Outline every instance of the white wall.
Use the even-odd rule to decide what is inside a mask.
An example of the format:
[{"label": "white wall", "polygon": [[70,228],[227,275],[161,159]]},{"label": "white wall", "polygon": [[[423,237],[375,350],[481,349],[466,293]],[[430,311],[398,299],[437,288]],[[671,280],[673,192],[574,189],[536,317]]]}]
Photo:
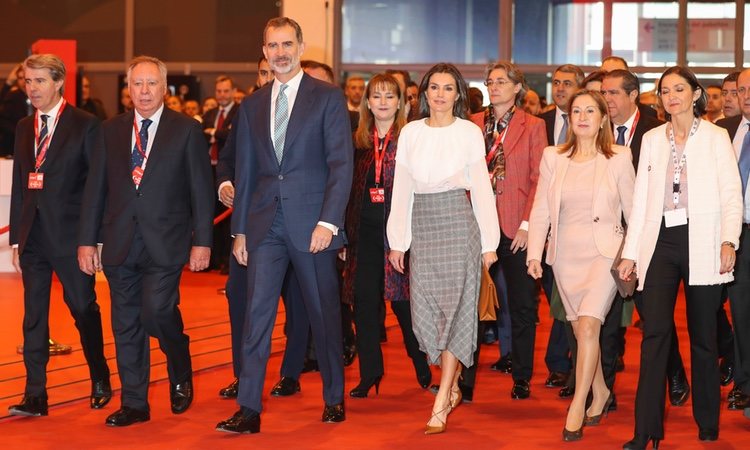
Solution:
[{"label": "white wall", "polygon": [[303,59],[309,59],[333,65],[333,0],[283,0],[281,8],[282,14],[293,19],[299,23],[302,29],[306,48]]}]

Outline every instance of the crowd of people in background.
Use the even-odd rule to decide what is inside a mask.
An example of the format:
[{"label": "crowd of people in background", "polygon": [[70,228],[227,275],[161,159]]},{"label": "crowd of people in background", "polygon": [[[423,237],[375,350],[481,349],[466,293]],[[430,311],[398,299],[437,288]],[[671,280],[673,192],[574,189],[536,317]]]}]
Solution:
[{"label": "crowd of people in background", "polygon": [[[545,386],[572,400],[561,432],[564,441],[575,441],[617,407],[616,374],[624,369],[625,337],[637,309],[642,336],[633,438],[623,449],[656,448],[664,436],[665,402],[680,407],[693,393],[693,413],[700,441],[718,440],[721,387],[735,383],[727,399],[728,409],[750,411],[750,195],[750,70],[728,74],[721,84],[703,86],[687,67],[667,68],[652,91],[644,91],[624,59],[610,56],[586,76],[580,67],[565,63],[552,72],[550,102],[529,87],[521,70],[508,60],[491,63],[484,74],[488,101],[449,63],[436,64],[415,83],[407,71],[391,70],[370,76],[351,75],[338,87],[329,65],[301,58],[305,47],[299,25],[285,17],[268,23],[255,84],[245,91],[227,74],[214,79],[214,95],[200,102],[168,93],[165,65],[156,58],[138,57],[130,65],[120,100],[124,113],[109,119],[84,76],[79,109],[68,106],[61,96],[65,69],[54,55],[32,56],[10,74],[0,94],[1,148],[16,148],[10,239],[26,291],[26,311],[45,323],[52,270],[75,295],[66,299],[78,327],[92,374],[91,408],[103,408],[112,396],[108,368],[101,361],[101,320],[93,291],[93,273],[103,269],[110,284],[123,405],[105,421],[111,427],[149,421],[147,337],[157,337],[168,361],[172,412],[180,414],[191,405],[193,392],[189,350],[178,307],[181,266],[227,274],[234,379],[218,395],[239,400],[237,413],[216,425],[220,432],[259,433],[268,346],[280,295],[285,305],[287,342],[279,381],[271,388],[271,396],[292,396],[301,391],[300,373],[318,370],[323,378],[323,423],[345,421],[343,369],[359,357],[359,383],[348,392],[350,398],[366,398],[386,380],[382,349],[386,303],[395,315],[419,386],[436,394],[424,434],[445,433],[450,414],[474,397],[474,382],[481,344],[499,341],[498,359],[490,369],[512,376],[511,399],[531,397],[540,295],[543,291],[553,316],[545,358]],[[45,330],[24,321],[27,386],[24,398],[9,413],[28,416],[47,415]],[[70,144],[81,164],[74,186],[39,176],[57,161],[43,157],[57,128],[75,130],[82,138]],[[476,310],[482,265],[491,272],[501,305],[496,322],[479,322]],[[684,368],[673,319],[679,283],[684,283],[691,356],[690,377]],[[60,214],[53,203],[64,198],[86,207],[65,218],[79,224],[78,237],[65,238],[45,225]],[[632,296],[618,290],[618,283],[638,278]],[[172,165],[161,156],[168,145],[183,162]],[[210,220],[231,208],[231,218],[211,228]],[[440,366],[439,382],[433,384],[432,365]]]}]

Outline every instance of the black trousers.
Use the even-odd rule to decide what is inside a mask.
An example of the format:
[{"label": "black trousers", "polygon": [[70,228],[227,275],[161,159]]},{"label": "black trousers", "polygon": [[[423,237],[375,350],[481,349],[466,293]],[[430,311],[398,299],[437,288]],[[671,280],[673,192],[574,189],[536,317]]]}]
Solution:
[{"label": "black trousers", "polygon": [[527,273],[526,260],[527,252],[519,249],[514,255],[510,248],[512,241],[508,236],[502,233],[498,251],[499,261],[502,266],[507,283],[512,335],[511,353],[513,362],[512,375],[514,380],[530,380],[533,372],[533,357],[535,341],[538,304],[537,284]]},{"label": "black trousers", "polygon": [[239,377],[241,368],[240,357],[241,357],[242,335],[247,304],[247,268],[239,264],[232,253],[229,257],[229,274],[225,286],[229,312],[232,350],[233,373],[235,378]]},{"label": "black trousers", "polygon": [[[383,356],[380,342],[381,336],[381,309],[383,304],[385,268],[383,233],[383,224],[372,224],[362,220],[360,227],[360,235],[358,240],[357,263],[354,285],[354,303],[353,307],[360,372],[360,379],[365,380],[383,376]],[[412,359],[414,366],[423,368],[427,367],[425,354],[419,350],[419,345],[413,331],[409,301],[391,301],[391,307],[399,324],[408,356]]]},{"label": "black trousers", "polygon": [[685,285],[686,308],[691,351],[692,400],[694,418],[700,429],[718,430],[719,421],[720,391],[718,361],[716,315],[722,300],[722,285],[689,285],[688,225],[666,228],[663,222],[646,277],[641,299],[637,304],[644,325],[641,349],[640,370],[635,406],[635,433],[659,439],[664,438],[663,424],[665,407],[667,362],[674,331],[674,310],[680,281]]},{"label": "black trousers", "polygon": [[728,287],[732,317],[734,327],[735,371],[734,375],[735,385],[741,389],[743,393],[750,394],[750,246],[750,232],[750,228],[744,224],[737,255],[737,259],[734,273],[735,279]]},{"label": "black trousers", "polygon": [[46,369],[49,358],[49,313],[52,272],[56,273],[63,287],[63,298],[70,311],[79,334],[83,352],[89,367],[89,373],[92,380],[108,380],[110,374],[103,351],[102,323],[94,289],[95,279],[80,271],[76,254],[56,258],[48,256],[52,243],[45,242],[37,217],[33,225],[23,252],[20,256],[24,289],[24,314],[23,325],[24,347],[24,363],[26,370],[26,378],[25,395],[46,398]]},{"label": "black trousers", "polygon": [[189,349],[189,338],[184,332],[184,327],[179,308],[179,285],[183,268],[182,264],[171,266],[159,266],[152,260],[145,247],[137,227],[129,255],[121,265],[103,267],[109,283],[112,303],[112,325],[117,353],[117,362],[122,388],[122,406],[142,410],[148,410],[148,395],[150,364],[149,336],[156,338],[162,351],[166,356],[169,383],[178,384],[190,380],[193,375]]}]

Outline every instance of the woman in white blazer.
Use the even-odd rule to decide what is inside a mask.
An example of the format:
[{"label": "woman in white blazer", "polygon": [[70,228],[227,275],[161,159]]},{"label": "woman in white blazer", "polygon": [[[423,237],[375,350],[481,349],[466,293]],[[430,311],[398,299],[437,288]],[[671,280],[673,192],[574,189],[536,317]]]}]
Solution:
[{"label": "woman in white blazer", "polygon": [[[612,399],[602,373],[599,337],[601,327],[614,299],[616,286],[610,270],[623,238],[622,218],[630,213],[635,176],[630,148],[611,144],[613,140],[606,102],[598,91],[581,90],[572,97],[568,111],[571,129],[567,143],[559,147],[546,147],[540,167],[540,177],[530,217],[527,264],[529,275],[537,279],[542,275],[541,259],[549,229],[549,240],[546,261],[552,268],[567,316],[571,324],[578,343],[576,363],[576,385],[563,432],[563,440],[570,441],[582,439],[583,425],[597,425]],[[586,411],[586,400],[590,389],[593,393],[591,407]]]},{"label": "woman in white blazer", "polygon": [[699,439],[705,441],[718,439],[720,389],[717,347],[716,314],[721,305],[723,284],[731,281],[742,222],[742,202],[741,185],[736,157],[726,131],[700,118],[706,107],[706,94],[693,73],[684,67],[676,66],[664,72],[656,87],[670,121],[644,134],[628,231],[619,268],[621,278],[628,279],[634,271],[638,278],[638,287],[643,293],[637,305],[643,324],[640,371],[635,408],[635,437],[622,447],[628,449],[645,448],[650,439],[655,449],[663,435],[667,358],[673,326],[674,309],[680,281],[685,285],[687,319],[691,348],[691,370],[694,418],[699,428]]}]

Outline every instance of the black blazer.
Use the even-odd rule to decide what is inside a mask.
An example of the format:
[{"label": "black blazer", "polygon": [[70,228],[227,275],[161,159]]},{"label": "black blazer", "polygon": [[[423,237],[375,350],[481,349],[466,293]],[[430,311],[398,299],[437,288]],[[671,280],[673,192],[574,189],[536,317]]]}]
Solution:
[{"label": "black blazer", "polygon": [[640,149],[643,136],[646,132],[665,123],[653,116],[641,113],[637,124],[634,131],[633,137],[630,144],[630,148],[632,153],[632,160],[634,167],[637,173]]},{"label": "black blazer", "polygon": [[77,235],[83,195],[92,158],[95,152],[102,147],[100,121],[94,116],[67,103],[61,114],[48,149],[46,159],[39,171],[44,173],[44,186],[42,190],[28,189],[28,175],[35,169],[34,126],[35,115],[28,116],[19,121],[16,131],[10,217],[10,245],[19,245],[19,253],[23,253],[26,242],[37,214],[39,215],[41,230],[46,241],[50,243],[49,255],[55,257],[76,255],[78,246]]},{"label": "black blazer", "polygon": [[726,129],[728,131],[731,141],[733,141],[740,124],[741,124],[743,116],[740,114],[733,117],[723,118],[716,122],[716,125]]},{"label": "black blazer", "polygon": [[[222,127],[214,132],[214,137],[218,145],[219,155],[224,147],[228,136],[232,126],[232,122],[239,108],[239,104],[235,103],[226,115]],[[216,107],[206,112],[203,116],[202,128],[204,129],[213,128],[220,108]],[[204,133],[204,135],[209,146],[210,146],[210,142],[211,136]]]},{"label": "black blazer", "polygon": [[556,107],[539,115],[544,121],[546,126],[548,145],[552,146],[555,145],[555,141],[554,130],[556,115],[557,108]]},{"label": "black blazer", "polygon": [[137,190],[131,178],[130,162],[132,147],[133,112],[124,113],[103,123],[104,151],[97,152],[90,174],[91,182],[86,186],[80,240],[83,245],[94,245],[98,242],[103,242],[102,261],[104,265],[119,265],[127,258],[137,226],[149,254],[156,264],[162,266],[186,264],[192,246],[211,246],[214,204],[211,170],[207,146],[199,122],[189,117],[164,107],[140,186]]}]

